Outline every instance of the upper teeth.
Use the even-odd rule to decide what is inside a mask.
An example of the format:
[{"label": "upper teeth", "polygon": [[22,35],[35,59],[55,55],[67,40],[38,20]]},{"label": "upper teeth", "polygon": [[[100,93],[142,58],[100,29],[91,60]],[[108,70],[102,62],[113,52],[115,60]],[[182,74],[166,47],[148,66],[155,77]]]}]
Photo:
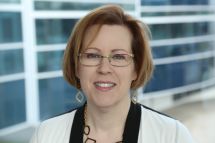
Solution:
[{"label": "upper teeth", "polygon": [[111,87],[115,85],[112,83],[96,83],[97,86],[104,87]]}]

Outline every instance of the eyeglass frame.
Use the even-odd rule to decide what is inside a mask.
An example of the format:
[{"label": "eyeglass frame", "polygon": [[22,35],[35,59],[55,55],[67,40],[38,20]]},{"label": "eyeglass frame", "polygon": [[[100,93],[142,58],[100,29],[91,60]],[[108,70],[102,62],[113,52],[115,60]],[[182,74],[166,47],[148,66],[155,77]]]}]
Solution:
[{"label": "eyeglass frame", "polygon": [[[113,55],[109,54],[111,55],[105,56],[99,54],[100,58],[99,56],[99,63],[95,65],[87,65],[82,63],[80,58],[79,58],[79,61],[82,65],[91,67],[95,67],[101,65],[102,61],[102,59],[107,58],[110,65],[114,66],[115,67],[125,67],[131,64],[132,61],[134,57],[134,55],[130,53],[127,53],[122,55],[128,55],[130,58],[131,59],[127,65],[119,66],[111,64],[111,59]],[[88,53],[79,53],[78,57],[80,57],[81,57],[82,54],[90,54]]]}]

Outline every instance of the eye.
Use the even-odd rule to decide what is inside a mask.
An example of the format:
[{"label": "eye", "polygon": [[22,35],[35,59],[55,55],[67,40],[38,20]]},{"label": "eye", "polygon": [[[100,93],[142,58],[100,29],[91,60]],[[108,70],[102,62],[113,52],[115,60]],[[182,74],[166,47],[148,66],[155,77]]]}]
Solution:
[{"label": "eye", "polygon": [[112,57],[112,59],[117,60],[126,60],[126,54],[114,54]]},{"label": "eye", "polygon": [[95,53],[84,53],[85,57],[85,58],[90,59],[97,59],[101,57],[99,54]]}]

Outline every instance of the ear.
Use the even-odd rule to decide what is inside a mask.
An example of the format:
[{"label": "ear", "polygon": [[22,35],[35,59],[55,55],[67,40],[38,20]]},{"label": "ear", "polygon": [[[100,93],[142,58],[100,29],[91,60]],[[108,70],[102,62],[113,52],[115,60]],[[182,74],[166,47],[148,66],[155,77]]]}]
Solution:
[{"label": "ear", "polygon": [[75,76],[79,79],[80,79],[80,75],[78,74],[80,73],[79,70],[80,72],[79,66],[80,65],[78,65],[75,72]]},{"label": "ear", "polygon": [[132,74],[132,79],[133,81],[137,79],[137,73],[134,69],[134,72]]},{"label": "ear", "polygon": [[135,81],[137,79],[137,75],[135,71],[132,76],[132,81]]}]

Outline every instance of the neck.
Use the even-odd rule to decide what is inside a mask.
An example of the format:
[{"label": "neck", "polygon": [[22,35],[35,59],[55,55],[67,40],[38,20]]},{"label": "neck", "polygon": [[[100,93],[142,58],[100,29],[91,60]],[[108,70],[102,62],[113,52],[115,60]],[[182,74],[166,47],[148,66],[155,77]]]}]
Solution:
[{"label": "neck", "polygon": [[123,139],[123,135],[125,123],[126,121],[130,106],[130,100],[125,101],[127,102],[122,102],[121,104],[117,104],[108,108],[96,108],[90,104],[88,103],[85,108],[85,113],[84,117],[85,119],[85,123],[84,134],[85,134],[84,138],[85,142],[90,139],[91,141],[96,142],[104,142],[109,141],[119,143]]},{"label": "neck", "polygon": [[108,131],[112,132],[114,130],[121,130],[122,132],[124,131],[124,127],[126,120],[127,115],[130,107],[130,99],[128,100],[124,101],[126,102],[119,103],[113,106],[104,108],[99,108],[94,106],[90,104],[87,104],[86,109],[87,107],[87,115],[86,117],[87,123],[95,132]]}]

